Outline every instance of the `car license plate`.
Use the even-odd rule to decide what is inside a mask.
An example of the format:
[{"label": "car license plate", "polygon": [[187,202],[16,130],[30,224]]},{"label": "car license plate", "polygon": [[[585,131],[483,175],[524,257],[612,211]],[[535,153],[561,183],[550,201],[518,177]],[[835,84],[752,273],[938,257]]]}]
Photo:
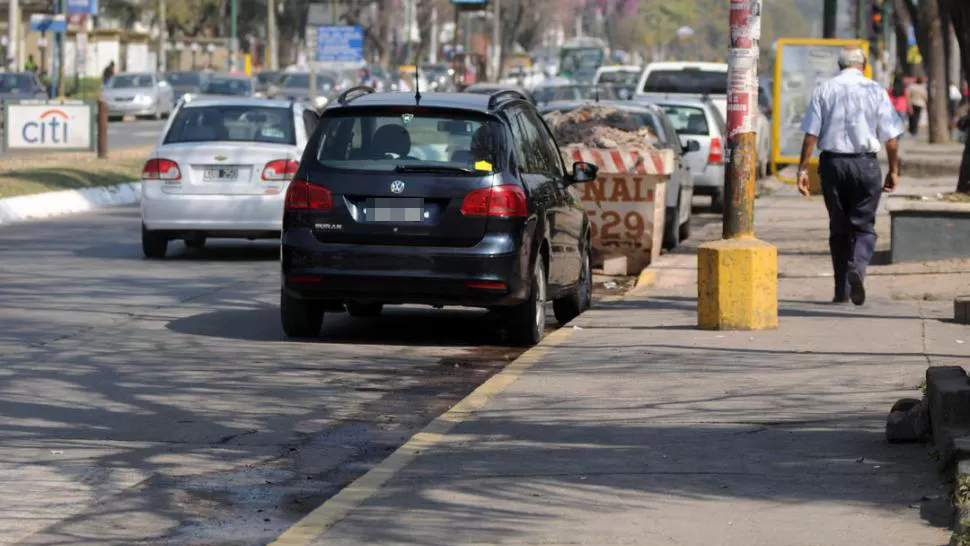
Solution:
[{"label": "car license plate", "polygon": [[238,168],[220,167],[215,168],[204,168],[203,179],[206,181],[233,181],[237,179],[238,175]]},{"label": "car license plate", "polygon": [[421,222],[424,218],[425,213],[423,199],[417,198],[377,198],[369,201],[365,213],[365,217],[368,222]]}]

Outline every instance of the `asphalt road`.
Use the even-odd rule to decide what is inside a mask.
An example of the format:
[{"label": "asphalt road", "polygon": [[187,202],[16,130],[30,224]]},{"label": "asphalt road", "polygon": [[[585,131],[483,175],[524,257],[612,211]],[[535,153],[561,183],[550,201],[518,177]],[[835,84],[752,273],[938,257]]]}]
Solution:
[{"label": "asphalt road", "polygon": [[284,342],[278,320],[278,248],[274,243],[214,242],[201,251],[186,251],[179,242],[169,260],[148,262],[140,257],[138,209],[124,208],[93,214],[0,227],[0,465],[0,544],[265,544],[469,392],[521,351],[507,348],[483,311],[394,308],[378,319],[354,319],[330,314],[319,342]]},{"label": "asphalt road", "polygon": [[[159,139],[166,120],[157,121],[153,120],[134,120],[132,121],[115,122],[109,123],[108,140],[109,149],[134,148],[155,145]],[[17,155],[19,152],[8,153],[3,151],[0,155]]]}]

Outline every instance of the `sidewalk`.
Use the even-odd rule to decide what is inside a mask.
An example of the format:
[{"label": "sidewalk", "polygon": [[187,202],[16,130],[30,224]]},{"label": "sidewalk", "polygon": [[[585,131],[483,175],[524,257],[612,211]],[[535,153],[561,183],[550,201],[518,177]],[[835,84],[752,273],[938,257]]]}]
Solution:
[{"label": "sidewalk", "polygon": [[[696,261],[689,248],[661,259],[657,286],[592,310],[530,352],[284,536],[278,544],[360,545],[365,544],[592,544],[784,546],[946,545],[947,541],[945,493],[926,445],[887,445],[882,434],[886,416],[896,399],[915,395],[927,365],[970,364],[970,328],[950,323],[953,295],[970,291],[970,262],[873,267],[868,280],[869,302],[862,307],[832,305],[825,211],[820,198],[800,199],[790,188],[777,186],[757,203],[758,236],[779,247],[780,329],[767,332],[713,332],[696,330]],[[934,181],[903,180],[901,192],[935,193]],[[720,225],[696,229],[693,242],[718,237]],[[888,215],[882,214],[880,229],[888,234]],[[308,539],[334,522],[327,534]]]}]

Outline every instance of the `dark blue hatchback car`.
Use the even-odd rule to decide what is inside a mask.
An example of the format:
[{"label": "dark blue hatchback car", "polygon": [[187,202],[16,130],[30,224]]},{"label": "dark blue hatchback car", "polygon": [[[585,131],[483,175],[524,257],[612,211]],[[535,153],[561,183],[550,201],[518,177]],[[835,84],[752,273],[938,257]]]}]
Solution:
[{"label": "dark blue hatchback car", "polygon": [[281,318],[284,331],[290,337],[318,336],[325,312],[347,312],[355,316],[376,316],[387,304],[424,304],[432,306],[473,306],[501,311],[510,341],[530,346],[539,342],[545,326],[545,303],[552,300],[557,321],[567,322],[588,308],[591,302],[590,223],[570,185],[596,179],[597,167],[587,163],[575,163],[568,172],[551,133],[529,100],[510,90],[490,95],[446,93],[374,93],[365,87],[346,91],[322,112],[286,196],[282,238]]}]

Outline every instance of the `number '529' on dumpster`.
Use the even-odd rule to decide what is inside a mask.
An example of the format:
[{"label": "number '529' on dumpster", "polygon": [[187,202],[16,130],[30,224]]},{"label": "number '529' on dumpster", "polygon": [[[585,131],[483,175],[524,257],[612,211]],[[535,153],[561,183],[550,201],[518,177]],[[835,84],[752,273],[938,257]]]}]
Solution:
[{"label": "number '529' on dumpster", "polygon": [[600,168],[597,180],[577,185],[572,188],[585,207],[592,225],[592,259],[594,267],[602,266],[604,259],[622,256],[627,258],[627,274],[635,275],[659,257],[664,227],[666,182],[674,171],[674,158],[672,150],[660,150],[643,147],[593,148],[580,145],[571,145],[560,148],[567,165],[580,161],[594,163]]}]

